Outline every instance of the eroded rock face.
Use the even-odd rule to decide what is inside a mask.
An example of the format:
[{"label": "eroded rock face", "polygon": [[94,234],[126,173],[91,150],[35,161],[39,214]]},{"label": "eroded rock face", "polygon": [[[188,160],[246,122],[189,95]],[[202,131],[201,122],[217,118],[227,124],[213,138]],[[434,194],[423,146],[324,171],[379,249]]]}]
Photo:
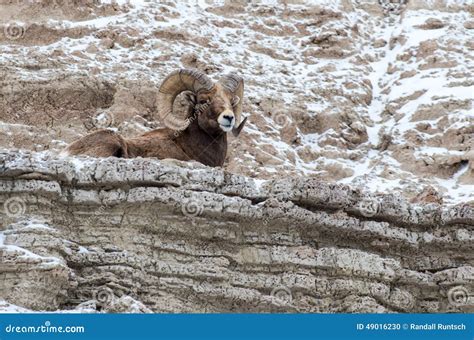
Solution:
[{"label": "eroded rock face", "polygon": [[[278,6],[257,2],[145,2],[133,4],[87,0],[71,4],[47,1],[0,1],[0,310],[65,310],[94,312],[473,312],[473,275],[474,123],[473,111],[473,6],[466,1],[333,0],[286,2]],[[245,80],[244,115],[250,118],[240,139],[231,139],[224,170],[173,161],[63,158],[56,157],[66,144],[96,129],[111,127],[130,137],[161,126],[156,116],[156,89],[167,74],[180,67],[198,68],[215,80],[227,72],[238,72]]]},{"label": "eroded rock face", "polygon": [[0,309],[17,310],[73,310],[87,312],[440,312],[472,312],[474,284],[474,207],[463,204],[448,207],[435,203],[413,204],[396,195],[371,195],[350,187],[302,177],[267,181],[260,181],[194,163],[148,159],[124,159],[58,158],[46,153],[0,152],[0,159],[0,298],[5,300]]},{"label": "eroded rock face", "polygon": [[473,86],[473,5],[465,1],[343,0],[293,1],[270,4],[260,1],[190,1],[105,2],[88,0],[74,2],[40,1],[2,1],[0,13],[0,147],[59,152],[69,143],[98,128],[112,127],[129,138],[160,126],[156,113],[156,92],[161,81],[173,70],[184,67],[198,68],[215,81],[226,72],[236,72],[245,79],[244,115],[250,118],[240,139],[231,138],[228,157],[225,164],[227,170],[260,179],[306,175],[332,182],[356,185],[375,193],[391,191],[412,200],[431,187],[447,202],[455,204],[474,200],[474,161],[470,152],[474,147]]}]

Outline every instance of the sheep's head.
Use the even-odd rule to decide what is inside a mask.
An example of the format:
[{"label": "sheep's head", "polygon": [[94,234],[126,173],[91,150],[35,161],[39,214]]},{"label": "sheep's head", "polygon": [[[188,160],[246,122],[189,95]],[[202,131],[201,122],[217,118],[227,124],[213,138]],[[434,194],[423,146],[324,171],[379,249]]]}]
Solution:
[{"label": "sheep's head", "polygon": [[191,92],[189,98],[193,105],[194,103],[195,113],[200,128],[210,133],[223,132],[232,132],[235,137],[239,135],[246,122],[246,118],[241,122],[242,105],[244,84],[242,78],[234,74],[230,74],[223,77],[216,83],[212,82],[205,74],[197,70],[182,69],[173,72],[164,80],[159,89],[158,102],[158,113],[161,120],[170,128],[176,130],[183,130],[187,128],[190,123],[190,118],[185,120],[177,118],[173,111],[173,105],[174,101],[179,94],[185,91]]}]

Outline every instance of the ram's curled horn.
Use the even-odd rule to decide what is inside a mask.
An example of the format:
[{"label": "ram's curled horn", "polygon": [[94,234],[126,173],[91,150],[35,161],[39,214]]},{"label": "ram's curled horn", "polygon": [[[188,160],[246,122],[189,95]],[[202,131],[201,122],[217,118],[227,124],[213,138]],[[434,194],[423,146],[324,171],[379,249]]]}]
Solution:
[{"label": "ram's curled horn", "polygon": [[243,101],[244,83],[243,78],[235,74],[229,74],[222,77],[219,81],[223,87],[238,97],[238,102],[234,109],[235,120],[235,124],[232,132],[234,136],[238,136],[243,128],[247,119],[246,117],[241,123]]},{"label": "ram's curled horn", "polygon": [[197,93],[202,90],[210,91],[214,86],[212,80],[199,70],[189,69],[180,69],[173,72],[166,77],[159,88],[158,99],[158,114],[161,121],[169,128],[176,130],[185,130],[189,124],[189,119],[184,120],[177,117],[173,114],[173,104],[177,96],[184,91],[190,91]]}]

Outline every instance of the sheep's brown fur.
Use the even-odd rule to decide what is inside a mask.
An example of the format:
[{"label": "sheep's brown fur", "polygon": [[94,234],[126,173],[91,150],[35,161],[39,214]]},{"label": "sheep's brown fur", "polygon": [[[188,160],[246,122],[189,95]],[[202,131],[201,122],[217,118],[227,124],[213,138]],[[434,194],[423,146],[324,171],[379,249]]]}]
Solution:
[{"label": "sheep's brown fur", "polygon": [[209,166],[222,166],[224,162],[227,150],[227,137],[224,132],[219,135],[213,136],[201,132],[196,122],[190,125],[186,130],[178,134],[173,130],[166,128],[154,130],[134,138],[126,139],[113,131],[109,130],[99,130],[88,135],[71,144],[67,149],[68,154],[73,155],[86,155],[94,157],[117,157],[124,158],[147,157],[155,157],[159,159],[170,158],[186,161],[195,160]]},{"label": "sheep's brown fur", "polygon": [[[236,99],[236,77],[232,76],[229,82],[217,83],[210,89],[200,89],[196,92],[188,93],[189,107],[187,117],[186,128],[180,132],[170,128],[164,128],[151,131],[137,137],[127,139],[110,130],[100,130],[87,135],[67,146],[66,152],[71,155],[86,155],[96,157],[118,157],[127,158],[142,157],[171,158],[185,161],[194,160],[209,166],[223,166],[227,151],[227,133],[232,128],[233,135],[238,135],[245,123],[246,119],[238,126],[234,125],[238,118],[234,113],[240,114],[242,98]],[[239,96],[243,95],[243,82],[241,83]],[[173,94],[172,102],[177,97]],[[228,126],[222,124],[229,122]]]}]

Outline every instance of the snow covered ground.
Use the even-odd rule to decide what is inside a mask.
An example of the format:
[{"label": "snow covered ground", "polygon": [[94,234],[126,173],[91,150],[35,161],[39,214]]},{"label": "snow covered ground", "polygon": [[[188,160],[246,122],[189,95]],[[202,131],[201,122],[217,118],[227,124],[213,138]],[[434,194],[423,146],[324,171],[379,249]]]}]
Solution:
[{"label": "snow covered ground", "polygon": [[[399,8],[388,1],[351,1],[333,0],[284,2],[280,1],[260,1],[247,4],[202,0],[198,1],[101,1],[99,5],[86,1],[82,8],[60,7],[51,2],[6,5],[0,17],[4,34],[0,41],[0,55],[3,101],[0,106],[0,147],[60,151],[65,144],[88,132],[88,119],[96,117],[126,135],[136,135],[157,126],[153,93],[167,73],[179,67],[197,67],[216,79],[225,72],[239,72],[247,83],[243,114],[250,117],[244,137],[232,141],[226,169],[260,179],[294,175],[302,175],[359,186],[375,192],[395,192],[411,198],[437,202],[464,203],[474,200],[474,112],[472,108],[474,85],[472,78],[474,71],[472,1],[412,1]],[[388,7],[396,9],[392,12],[383,11]],[[430,199],[422,195],[430,192]]]}]

